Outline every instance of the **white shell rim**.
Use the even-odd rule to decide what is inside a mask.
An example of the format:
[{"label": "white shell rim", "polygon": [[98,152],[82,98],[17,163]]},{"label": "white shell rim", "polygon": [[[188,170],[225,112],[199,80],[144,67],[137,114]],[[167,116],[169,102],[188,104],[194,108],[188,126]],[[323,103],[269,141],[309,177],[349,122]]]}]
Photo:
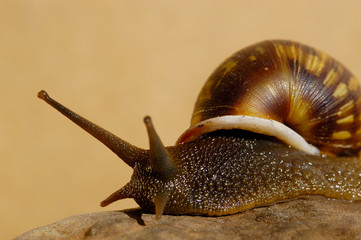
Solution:
[{"label": "white shell rim", "polygon": [[277,121],[273,120],[250,116],[240,115],[227,115],[209,119],[202,121],[191,127],[184,133],[180,137],[177,142],[178,144],[182,137],[190,131],[197,129],[197,134],[186,140],[187,141],[191,141],[200,136],[207,133],[223,129],[227,130],[234,129],[240,129],[258,133],[275,137],[287,144],[295,148],[303,151],[310,154],[315,155],[321,154],[318,148],[308,143],[303,137],[293,130],[285,125]]}]

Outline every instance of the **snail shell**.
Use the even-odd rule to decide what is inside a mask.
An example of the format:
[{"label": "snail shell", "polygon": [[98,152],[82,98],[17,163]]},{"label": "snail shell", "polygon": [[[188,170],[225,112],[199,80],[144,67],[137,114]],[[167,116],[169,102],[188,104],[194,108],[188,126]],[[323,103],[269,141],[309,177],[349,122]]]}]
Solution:
[{"label": "snail shell", "polygon": [[237,52],[222,63],[213,73],[205,84],[196,102],[191,122],[191,126],[178,140],[178,144],[191,141],[203,134],[220,129],[243,129],[277,137],[287,144],[312,154],[318,154],[318,148],[323,153],[330,155],[355,155],[360,151],[361,145],[360,113],[361,109],[360,88],[358,81],[346,67],[325,53],[302,44],[290,41],[273,40],[261,42],[248,47]]}]

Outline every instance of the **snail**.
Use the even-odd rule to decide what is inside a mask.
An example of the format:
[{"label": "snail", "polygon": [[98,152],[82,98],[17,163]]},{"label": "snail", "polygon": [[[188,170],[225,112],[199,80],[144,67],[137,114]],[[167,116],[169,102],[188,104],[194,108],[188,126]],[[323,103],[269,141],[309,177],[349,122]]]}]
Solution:
[{"label": "snail", "polygon": [[130,182],[101,202],[101,206],[106,206],[115,201],[126,198],[133,198],[144,211],[154,212],[158,220],[162,214],[182,214],[215,216],[231,214],[262,206],[297,198],[318,195],[328,198],[356,201],[361,199],[361,162],[359,158],[361,146],[361,108],[360,87],[356,78],[340,63],[321,51],[293,41],[274,40],[260,42],[240,50],[226,60],[214,71],[206,82],[196,102],[190,128],[181,135],[175,146],[165,147],[156,132],[150,117],[146,116],[144,120],[149,137],[150,150],[146,150],[138,148],[73,112],[53,99],[43,90],[39,92],[38,96],[103,143],[134,170]]}]

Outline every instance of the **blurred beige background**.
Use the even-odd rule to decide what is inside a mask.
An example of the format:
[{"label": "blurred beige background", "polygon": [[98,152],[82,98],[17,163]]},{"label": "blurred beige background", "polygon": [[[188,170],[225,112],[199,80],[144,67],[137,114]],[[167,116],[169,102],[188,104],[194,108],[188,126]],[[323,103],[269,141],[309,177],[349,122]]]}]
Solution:
[{"label": "blurred beige background", "polygon": [[0,239],[9,239],[35,227],[48,224],[71,215],[99,211],[122,209],[137,206],[132,200],[122,200],[104,209],[99,206],[99,202],[129,181],[132,170],[93,138],[36,97],[38,90],[45,89],[53,97],[77,112],[132,143],[147,149],[148,142],[145,128],[142,122],[143,115],[151,114],[159,134],[166,145],[172,145],[189,123],[194,101],[203,83],[217,65],[232,53],[250,44],[266,39],[287,39],[296,40],[324,50],[345,64],[360,80],[361,76],[361,1],[319,1],[315,0],[299,1],[202,1],[186,0],[180,1],[154,0],[123,1],[37,0],[2,0],[0,4],[0,136],[1,159]]}]

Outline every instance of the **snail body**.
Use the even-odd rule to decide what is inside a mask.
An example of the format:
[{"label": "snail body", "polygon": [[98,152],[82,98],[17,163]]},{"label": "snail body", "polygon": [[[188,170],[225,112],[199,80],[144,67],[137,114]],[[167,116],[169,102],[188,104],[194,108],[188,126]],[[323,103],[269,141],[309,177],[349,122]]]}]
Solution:
[{"label": "snail body", "polygon": [[320,195],[326,197],[353,201],[361,199],[361,163],[358,155],[361,147],[360,114],[360,87],[355,77],[342,65],[324,53],[301,44],[289,41],[266,41],[251,46],[236,53],[219,66],[206,82],[196,103],[190,127],[178,140],[175,146],[165,147],[154,129],[150,116],[144,119],[149,137],[150,149],[146,150],[135,147],[111,133],[78,115],[54,100],[44,91],[40,91],[38,96],[106,145],[134,170],[130,182],[103,201],[100,206],[106,206],[115,201],[126,198],[133,198],[144,210],[155,212],[158,219],[163,213],[172,214],[218,215],[231,214],[259,206],[310,195]]}]

